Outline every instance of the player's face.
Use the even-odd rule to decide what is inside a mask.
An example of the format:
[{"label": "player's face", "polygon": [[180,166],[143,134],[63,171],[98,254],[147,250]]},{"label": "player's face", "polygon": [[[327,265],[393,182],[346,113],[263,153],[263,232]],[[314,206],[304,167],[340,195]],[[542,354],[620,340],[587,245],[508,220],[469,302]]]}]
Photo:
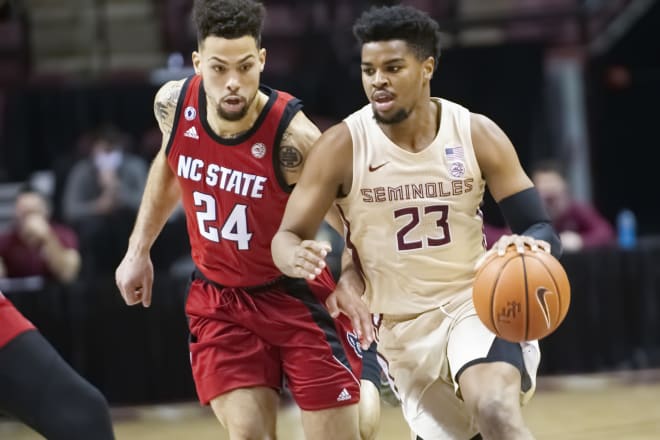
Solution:
[{"label": "player's face", "polygon": [[248,111],[258,91],[260,75],[265,63],[265,49],[259,49],[254,38],[249,35],[234,39],[227,39],[214,36],[209,36],[200,44],[199,51],[193,53],[193,62],[196,73],[203,75],[204,87],[210,105],[216,108],[217,113],[223,120],[236,121],[244,117]]},{"label": "player's face", "polygon": [[375,118],[378,122],[386,124],[394,124],[407,119],[413,111],[415,106],[424,96],[424,88],[430,80],[433,72],[433,58],[420,61],[410,49],[404,40],[387,40],[366,43],[362,46],[361,63],[363,87],[367,97],[371,103]]}]

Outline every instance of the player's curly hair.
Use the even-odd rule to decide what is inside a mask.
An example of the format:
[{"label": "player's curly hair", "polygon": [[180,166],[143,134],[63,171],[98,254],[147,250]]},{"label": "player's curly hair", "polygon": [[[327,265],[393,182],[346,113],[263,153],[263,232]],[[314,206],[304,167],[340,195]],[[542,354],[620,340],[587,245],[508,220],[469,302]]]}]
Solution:
[{"label": "player's curly hair", "polygon": [[265,7],[259,2],[252,0],[195,0],[192,15],[196,27],[198,43],[200,43],[209,36],[215,36],[228,39],[234,39],[249,35],[255,39],[258,47],[260,47],[261,39],[261,32],[265,16]]},{"label": "player's curly hair", "polygon": [[439,24],[426,13],[412,7],[397,5],[395,6],[373,7],[362,14],[355,23],[353,27],[353,32],[360,45],[376,41],[401,40],[405,41],[419,60],[423,60],[429,57],[433,57],[437,64],[441,51]]}]

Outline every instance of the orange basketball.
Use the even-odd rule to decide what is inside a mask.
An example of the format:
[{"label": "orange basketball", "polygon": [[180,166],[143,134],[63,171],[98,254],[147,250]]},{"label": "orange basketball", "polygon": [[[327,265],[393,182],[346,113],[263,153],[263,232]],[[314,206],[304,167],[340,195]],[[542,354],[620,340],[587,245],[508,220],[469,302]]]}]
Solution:
[{"label": "orange basketball", "polygon": [[565,270],[556,258],[546,252],[541,251],[533,252],[526,247],[524,253],[519,253],[514,246],[509,246],[504,256],[499,256],[495,253],[488,258],[477,271],[473,286],[473,300],[477,314],[486,327],[503,339],[513,342],[519,342],[540,339],[552,333],[561,323],[567,314],[570,302],[570,285]]}]

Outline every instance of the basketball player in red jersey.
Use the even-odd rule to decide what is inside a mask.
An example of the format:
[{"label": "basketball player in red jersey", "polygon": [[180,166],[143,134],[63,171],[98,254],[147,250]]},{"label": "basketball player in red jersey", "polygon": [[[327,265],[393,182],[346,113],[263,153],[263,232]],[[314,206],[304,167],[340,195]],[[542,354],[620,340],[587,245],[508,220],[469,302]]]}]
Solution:
[{"label": "basketball player in red jersey", "polygon": [[0,412],[6,413],[18,419],[29,426],[49,440],[86,440],[91,439],[108,440],[114,438],[107,402],[100,392],[80,376],[69,366],[26,318],[25,318],[0,291]]},{"label": "basketball player in red jersey", "polygon": [[[284,378],[302,412],[303,428],[308,439],[359,439],[358,404],[360,394],[361,344],[367,348],[372,341],[372,323],[365,305],[353,292],[364,287],[356,272],[347,268],[336,289],[327,267],[320,269],[313,280],[296,280],[284,277],[271,260],[270,244],[309,149],[321,133],[301,111],[301,102],[286,93],[259,85],[266,54],[259,41],[265,8],[252,0],[196,0],[193,13],[198,33],[198,50],[192,55],[196,76],[165,84],[156,94],[154,112],[163,134],[163,145],[152,165],[140,209],[126,255],[116,271],[116,283],[127,304],[151,305],[153,268],[148,252],[164,224],[180,199],[185,210],[195,269],[185,305],[191,337],[190,350],[193,373],[200,402],[210,405],[232,439],[275,439],[278,393]],[[334,319],[325,306],[326,301],[336,317],[339,309],[351,311]]]}]

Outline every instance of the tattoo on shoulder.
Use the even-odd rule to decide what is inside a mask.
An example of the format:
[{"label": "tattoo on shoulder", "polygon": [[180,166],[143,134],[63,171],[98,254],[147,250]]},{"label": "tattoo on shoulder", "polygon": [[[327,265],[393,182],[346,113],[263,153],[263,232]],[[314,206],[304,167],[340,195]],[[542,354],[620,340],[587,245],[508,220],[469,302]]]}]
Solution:
[{"label": "tattoo on shoulder", "polygon": [[279,153],[279,159],[280,163],[284,168],[293,169],[297,168],[301,165],[303,160],[303,156],[300,150],[294,146],[286,145],[281,145]]},{"label": "tattoo on shoulder", "polygon": [[154,112],[157,119],[162,128],[169,130],[172,128],[174,114],[182,86],[181,82],[177,81],[166,85],[158,94],[154,104]]},{"label": "tattoo on shoulder", "polygon": [[160,101],[156,101],[154,110],[157,120],[162,123],[163,121],[167,120],[167,119],[170,114],[170,110],[166,104],[164,102]]}]

